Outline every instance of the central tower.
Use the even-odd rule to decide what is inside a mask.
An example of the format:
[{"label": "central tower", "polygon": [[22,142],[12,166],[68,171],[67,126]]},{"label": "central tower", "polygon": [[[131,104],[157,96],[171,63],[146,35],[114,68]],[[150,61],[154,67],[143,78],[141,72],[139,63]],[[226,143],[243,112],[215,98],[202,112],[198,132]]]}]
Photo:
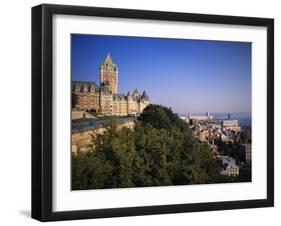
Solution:
[{"label": "central tower", "polygon": [[108,54],[103,64],[101,64],[100,69],[100,85],[102,86],[106,86],[111,93],[116,94],[118,93],[118,70],[117,65],[113,63],[111,58],[109,54]]}]

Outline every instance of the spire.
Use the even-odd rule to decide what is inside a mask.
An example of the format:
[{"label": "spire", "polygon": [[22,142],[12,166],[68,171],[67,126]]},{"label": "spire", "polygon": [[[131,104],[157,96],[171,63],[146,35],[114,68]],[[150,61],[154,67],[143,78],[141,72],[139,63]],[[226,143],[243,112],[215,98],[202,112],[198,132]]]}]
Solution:
[{"label": "spire", "polygon": [[141,98],[143,100],[145,100],[149,101],[149,98],[145,90],[144,90],[142,95]]},{"label": "spire", "polygon": [[139,93],[137,89],[135,89],[132,95],[139,95]]},{"label": "spire", "polygon": [[106,58],[104,62],[104,65],[113,65],[113,63],[109,53],[108,53]]}]

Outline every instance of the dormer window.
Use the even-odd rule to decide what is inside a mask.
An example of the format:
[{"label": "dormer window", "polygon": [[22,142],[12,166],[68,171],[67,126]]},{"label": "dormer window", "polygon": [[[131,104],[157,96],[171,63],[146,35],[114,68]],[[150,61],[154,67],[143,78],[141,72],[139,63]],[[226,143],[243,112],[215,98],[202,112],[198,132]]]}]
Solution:
[{"label": "dormer window", "polygon": [[87,92],[88,91],[88,87],[85,85],[84,84],[83,91],[83,92]]}]

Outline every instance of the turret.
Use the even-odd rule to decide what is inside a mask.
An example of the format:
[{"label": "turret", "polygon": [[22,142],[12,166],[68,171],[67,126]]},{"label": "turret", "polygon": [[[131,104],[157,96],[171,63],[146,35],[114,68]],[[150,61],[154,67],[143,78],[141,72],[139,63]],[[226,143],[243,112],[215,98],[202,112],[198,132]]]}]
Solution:
[{"label": "turret", "polygon": [[142,95],[141,96],[141,100],[145,101],[149,101],[149,98],[145,90],[144,90]]}]

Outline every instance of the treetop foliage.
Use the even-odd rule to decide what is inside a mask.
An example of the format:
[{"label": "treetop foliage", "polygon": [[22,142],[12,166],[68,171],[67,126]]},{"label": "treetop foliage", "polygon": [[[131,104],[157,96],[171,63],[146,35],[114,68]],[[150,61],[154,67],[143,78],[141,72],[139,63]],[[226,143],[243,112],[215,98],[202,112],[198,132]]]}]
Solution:
[{"label": "treetop foliage", "polygon": [[142,113],[139,118],[139,119],[145,123],[148,123],[157,129],[171,129],[172,127],[176,127],[184,131],[189,131],[189,129],[188,125],[184,121],[180,119],[178,115],[174,113],[171,109],[161,105],[150,104],[152,105],[147,106]]}]

